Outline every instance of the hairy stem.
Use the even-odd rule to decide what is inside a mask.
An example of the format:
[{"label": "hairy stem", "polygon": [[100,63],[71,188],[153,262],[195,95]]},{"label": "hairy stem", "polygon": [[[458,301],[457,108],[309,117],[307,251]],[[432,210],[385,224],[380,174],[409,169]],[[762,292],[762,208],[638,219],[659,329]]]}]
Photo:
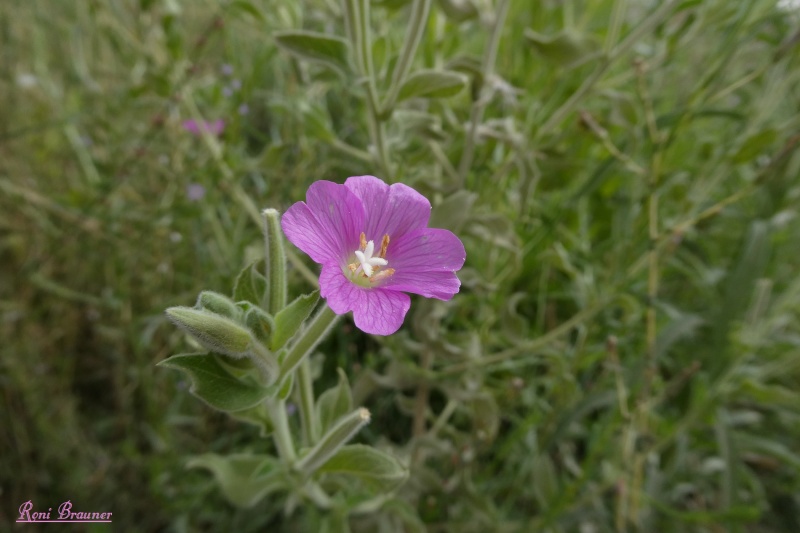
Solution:
[{"label": "hairy stem", "polygon": [[283,237],[280,222],[280,217],[278,211],[274,209],[265,209],[262,213],[264,220],[264,229],[266,262],[266,275],[268,282],[268,312],[274,316],[286,306],[287,296],[286,267],[286,255],[284,249]]},{"label": "hairy stem", "polygon": [[392,77],[392,82],[385,100],[381,108],[384,115],[388,115],[393,109],[401,87],[407,77],[414,57],[424,32],[429,14],[432,0],[415,0],[412,5],[408,28],[401,52]]},{"label": "hairy stem", "polygon": [[300,399],[301,414],[305,438],[307,444],[311,445],[317,442],[319,438],[319,429],[318,420],[315,411],[315,404],[310,364],[308,358],[304,358],[297,368],[297,382]]},{"label": "hairy stem", "polygon": [[342,4],[345,23],[350,41],[355,52],[357,68],[366,85],[367,102],[369,110],[368,119],[368,127],[372,143],[375,149],[375,156],[380,167],[386,178],[391,178],[391,169],[387,151],[385,129],[381,117],[381,112],[373,63],[371,42],[369,0],[343,0]]},{"label": "hairy stem", "polygon": [[283,361],[281,368],[281,380],[301,364],[301,363],[312,351],[329,332],[339,317],[325,304],[309,322],[297,341],[292,346]]},{"label": "hairy stem", "polygon": [[[473,103],[470,115],[470,125],[458,169],[459,180],[461,185],[465,184],[466,178],[473,161],[475,144],[477,140],[477,129],[482,120],[489,99],[486,91],[482,89],[477,101]],[[482,59],[481,70],[485,84],[493,75],[500,38],[509,6],[509,0],[499,0],[494,22],[489,40]]]},{"label": "hairy stem", "polygon": [[288,463],[293,463],[297,458],[288,423],[286,412],[286,405],[284,401],[277,398],[267,400],[267,406],[273,426],[273,437],[278,453],[282,460]]}]

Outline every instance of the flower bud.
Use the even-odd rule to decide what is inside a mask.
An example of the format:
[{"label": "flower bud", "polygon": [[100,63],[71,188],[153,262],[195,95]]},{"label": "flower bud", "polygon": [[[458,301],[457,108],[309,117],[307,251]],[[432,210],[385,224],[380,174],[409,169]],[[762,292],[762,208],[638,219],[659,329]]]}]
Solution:
[{"label": "flower bud", "polygon": [[261,342],[268,346],[270,343],[270,338],[274,330],[275,326],[273,318],[259,307],[252,306],[245,313],[244,321],[246,325]]},{"label": "flower bud", "polygon": [[232,319],[237,320],[241,317],[241,311],[233,301],[221,294],[211,291],[202,291],[199,295],[196,307],[207,310],[212,312]]},{"label": "flower bud", "polygon": [[248,330],[232,320],[223,316],[208,311],[185,307],[170,307],[166,312],[168,316],[176,325],[190,334],[207,349],[234,357],[245,357],[254,339]]}]

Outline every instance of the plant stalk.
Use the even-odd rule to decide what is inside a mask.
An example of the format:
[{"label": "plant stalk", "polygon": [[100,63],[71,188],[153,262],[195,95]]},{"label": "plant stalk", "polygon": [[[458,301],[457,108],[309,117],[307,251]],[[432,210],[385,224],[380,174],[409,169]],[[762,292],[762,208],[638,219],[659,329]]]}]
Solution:
[{"label": "plant stalk", "polygon": [[326,303],[322,307],[310,321],[298,340],[293,344],[283,361],[281,368],[281,380],[291,372],[295,370],[329,332],[340,316],[333,312]]},{"label": "plant stalk", "polygon": [[400,55],[392,76],[392,81],[387,95],[381,107],[382,115],[387,116],[392,112],[400,90],[408,75],[417,49],[424,33],[430,10],[432,0],[414,0],[408,25],[407,34],[401,49]]}]

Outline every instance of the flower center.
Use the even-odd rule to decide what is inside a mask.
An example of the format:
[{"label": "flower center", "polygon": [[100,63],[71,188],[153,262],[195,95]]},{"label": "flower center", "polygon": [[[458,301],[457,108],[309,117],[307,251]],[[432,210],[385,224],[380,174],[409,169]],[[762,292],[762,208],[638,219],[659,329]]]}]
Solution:
[{"label": "flower center", "polygon": [[390,239],[388,234],[384,235],[381,244],[380,250],[377,256],[373,256],[375,249],[374,240],[367,241],[363,231],[360,235],[360,248],[354,252],[357,261],[348,265],[351,280],[362,286],[370,286],[370,284],[390,276],[396,271],[391,268],[382,268],[387,266],[388,262],[385,258]]}]

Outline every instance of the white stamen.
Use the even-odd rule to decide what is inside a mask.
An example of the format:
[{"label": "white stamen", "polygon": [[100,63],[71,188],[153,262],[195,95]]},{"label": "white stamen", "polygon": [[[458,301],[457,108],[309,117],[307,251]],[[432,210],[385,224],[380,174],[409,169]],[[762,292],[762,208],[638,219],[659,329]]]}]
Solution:
[{"label": "white stamen", "polygon": [[378,257],[372,257],[374,250],[374,241],[370,240],[367,244],[364,251],[358,250],[355,251],[356,258],[360,264],[356,272],[357,273],[359,269],[363,271],[366,276],[369,277],[373,275],[373,267],[384,266],[388,264],[388,260]]}]

